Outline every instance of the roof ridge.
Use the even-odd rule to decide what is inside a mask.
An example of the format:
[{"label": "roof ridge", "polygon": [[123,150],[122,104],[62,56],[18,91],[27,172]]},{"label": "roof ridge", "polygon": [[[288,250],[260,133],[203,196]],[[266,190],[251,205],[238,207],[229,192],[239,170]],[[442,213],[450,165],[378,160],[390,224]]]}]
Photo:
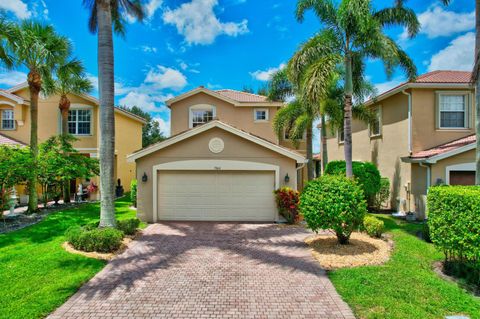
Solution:
[{"label": "roof ridge", "polygon": [[216,90],[216,92],[223,91],[228,91],[240,93],[245,94],[247,94],[260,97],[266,97],[266,96],[258,94],[257,94],[243,91],[231,89],[218,89],[220,90]]}]

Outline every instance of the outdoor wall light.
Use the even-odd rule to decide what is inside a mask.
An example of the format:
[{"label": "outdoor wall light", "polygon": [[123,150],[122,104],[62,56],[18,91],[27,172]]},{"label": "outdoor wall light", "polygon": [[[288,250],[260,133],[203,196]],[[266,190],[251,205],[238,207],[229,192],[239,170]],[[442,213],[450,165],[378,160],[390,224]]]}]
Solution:
[{"label": "outdoor wall light", "polygon": [[143,183],[147,182],[148,178],[147,173],[146,175],[145,171],[142,177],[142,182],[145,182]]},{"label": "outdoor wall light", "polygon": [[289,173],[287,173],[284,178],[285,183],[289,183],[290,179],[289,175],[287,174]]}]

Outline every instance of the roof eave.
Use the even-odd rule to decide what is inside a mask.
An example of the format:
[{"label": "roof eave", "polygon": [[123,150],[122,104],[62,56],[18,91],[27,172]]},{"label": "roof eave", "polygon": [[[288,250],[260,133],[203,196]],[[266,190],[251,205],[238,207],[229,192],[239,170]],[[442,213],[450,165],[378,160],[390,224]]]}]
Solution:
[{"label": "roof eave", "polygon": [[439,161],[471,150],[476,148],[476,142],[473,142],[466,145],[457,148],[453,150],[436,155],[429,157],[417,158],[407,157],[403,157],[401,158],[403,162],[410,163],[418,163],[431,164],[435,164]]}]

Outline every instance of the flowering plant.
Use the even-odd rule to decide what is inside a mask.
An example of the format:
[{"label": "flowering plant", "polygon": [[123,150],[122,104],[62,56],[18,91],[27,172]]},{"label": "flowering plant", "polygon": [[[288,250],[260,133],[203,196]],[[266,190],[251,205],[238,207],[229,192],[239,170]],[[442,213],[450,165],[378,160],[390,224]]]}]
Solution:
[{"label": "flowering plant", "polygon": [[91,182],[87,187],[88,194],[89,193],[93,193],[97,192],[98,188],[98,186],[93,182]]},{"label": "flowering plant", "polygon": [[280,214],[285,217],[288,223],[292,224],[298,221],[299,215],[299,211],[298,207],[299,203],[299,192],[288,187],[283,187],[275,191],[275,195],[278,209]]}]

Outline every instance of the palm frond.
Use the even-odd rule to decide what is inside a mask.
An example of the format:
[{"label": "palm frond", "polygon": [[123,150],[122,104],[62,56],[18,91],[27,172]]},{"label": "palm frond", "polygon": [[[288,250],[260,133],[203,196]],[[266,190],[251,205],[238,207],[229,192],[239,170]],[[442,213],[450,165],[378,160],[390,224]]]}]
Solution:
[{"label": "palm frond", "polygon": [[269,81],[267,85],[268,99],[272,101],[286,101],[287,98],[294,95],[294,89],[292,84],[289,80],[287,76],[287,72],[286,68],[282,68],[284,69],[279,70],[273,74]]},{"label": "palm frond", "polygon": [[281,135],[285,129],[288,133],[290,131],[295,120],[295,119],[301,115],[303,111],[303,107],[302,103],[298,100],[294,100],[279,110],[276,114],[273,121],[273,129],[277,136],[281,136]]},{"label": "palm frond", "polygon": [[418,34],[420,28],[420,24],[417,18],[416,14],[412,9],[401,6],[394,6],[396,7],[386,8],[374,13],[373,16],[384,27],[395,25],[407,27],[406,28],[410,37],[411,38]]},{"label": "palm frond", "polygon": [[331,0],[299,0],[297,3],[295,14],[296,17],[299,22],[303,22],[304,18],[305,12],[309,10],[313,10],[318,18],[322,22],[328,27],[332,27],[336,26],[336,7],[335,3]]},{"label": "palm frond", "polygon": [[304,99],[309,103],[316,103],[326,97],[327,93],[336,69],[336,65],[341,62],[340,56],[336,55],[327,55],[318,60],[307,68],[302,78],[301,93]]}]

